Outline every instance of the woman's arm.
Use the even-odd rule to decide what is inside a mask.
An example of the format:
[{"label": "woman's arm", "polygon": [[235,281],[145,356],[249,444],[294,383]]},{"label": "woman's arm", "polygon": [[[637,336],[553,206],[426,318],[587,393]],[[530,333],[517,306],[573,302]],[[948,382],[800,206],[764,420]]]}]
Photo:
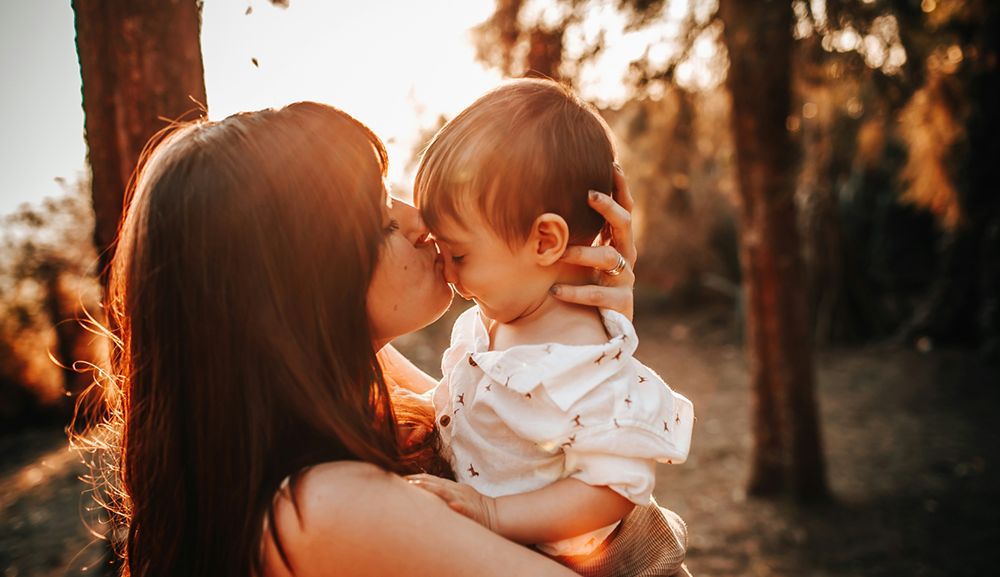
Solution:
[{"label": "woman's arm", "polygon": [[386,344],[377,354],[382,364],[383,370],[388,378],[399,386],[416,393],[421,394],[437,386],[437,380],[430,376],[415,365],[390,344]]},{"label": "woman's arm", "polygon": [[498,536],[472,521],[452,511],[438,498],[409,484],[400,478],[368,464],[341,462],[316,466],[304,475],[296,489],[297,509],[288,497],[277,497],[274,506],[278,533],[290,566],[283,563],[274,543],[265,532],[263,552],[266,577],[327,577],[331,576],[360,577],[392,575],[425,576],[510,576],[573,577],[574,573],[541,555]]}]

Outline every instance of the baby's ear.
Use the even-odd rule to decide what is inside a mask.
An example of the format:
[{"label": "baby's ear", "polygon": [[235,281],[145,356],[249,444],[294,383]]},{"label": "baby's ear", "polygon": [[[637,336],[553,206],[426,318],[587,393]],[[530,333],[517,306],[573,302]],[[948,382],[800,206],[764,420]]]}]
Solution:
[{"label": "baby's ear", "polygon": [[559,215],[552,213],[544,213],[534,220],[529,238],[529,244],[538,264],[544,266],[550,266],[559,261],[566,249],[569,241],[569,227],[565,220]]}]

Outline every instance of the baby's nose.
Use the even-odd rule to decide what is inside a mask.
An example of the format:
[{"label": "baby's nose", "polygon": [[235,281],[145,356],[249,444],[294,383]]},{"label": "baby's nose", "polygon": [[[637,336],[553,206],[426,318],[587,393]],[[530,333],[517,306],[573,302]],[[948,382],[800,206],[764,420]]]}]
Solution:
[{"label": "baby's nose", "polygon": [[437,244],[444,266],[444,274],[446,282],[454,286],[455,288],[463,298],[468,298],[463,293],[459,281],[455,265],[452,259],[452,255],[447,246],[443,243],[439,243]]}]

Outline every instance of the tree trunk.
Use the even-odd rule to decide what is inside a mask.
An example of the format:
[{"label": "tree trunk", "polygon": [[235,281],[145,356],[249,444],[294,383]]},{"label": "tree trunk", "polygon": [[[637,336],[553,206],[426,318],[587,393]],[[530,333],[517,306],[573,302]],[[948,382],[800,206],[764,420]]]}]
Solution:
[{"label": "tree trunk", "polygon": [[113,254],[113,245],[122,211],[125,192],[144,146],[159,131],[192,111],[205,112],[206,100],[200,44],[200,3],[196,0],[73,0],[77,47],[82,77],[86,135],[92,172],[92,190],[95,215],[94,242],[98,252],[102,284],[106,285],[107,266]]},{"label": "tree trunk", "polygon": [[753,394],[753,429],[754,441],[749,492],[753,494],[775,494],[791,489],[800,500],[818,500],[828,496],[814,391],[814,372],[807,300],[794,200],[794,155],[786,124],[790,109],[792,30],[791,4],[783,1],[755,2],[724,0],[719,4],[730,61],[727,83],[732,100],[732,120],[737,159],[737,179],[741,200],[741,262],[746,303],[746,328]]},{"label": "tree trunk", "polygon": [[71,312],[66,309],[60,268],[52,263],[48,263],[38,270],[38,276],[44,289],[43,307],[55,331],[56,339],[55,355],[63,375],[63,389],[68,393],[75,396],[82,390],[81,384],[83,380],[73,367],[80,325]]}]

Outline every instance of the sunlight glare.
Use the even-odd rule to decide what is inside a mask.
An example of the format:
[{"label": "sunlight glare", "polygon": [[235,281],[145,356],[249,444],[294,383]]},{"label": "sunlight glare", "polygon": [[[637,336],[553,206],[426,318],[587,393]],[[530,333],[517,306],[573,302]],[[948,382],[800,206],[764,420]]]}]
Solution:
[{"label": "sunlight glare", "polygon": [[337,3],[318,0],[296,0],[286,10],[265,2],[251,2],[253,10],[246,14],[247,2],[206,0],[203,10],[202,46],[210,117],[218,120],[236,112],[283,105],[300,100],[313,100],[337,106],[371,127],[384,140],[390,153],[390,180],[410,186],[406,167],[422,130],[433,125],[441,114],[450,118],[499,81],[501,76],[476,62],[468,30],[490,16],[494,4],[488,0],[455,3],[441,1],[416,3],[399,0],[386,1],[375,11],[369,3]]}]

